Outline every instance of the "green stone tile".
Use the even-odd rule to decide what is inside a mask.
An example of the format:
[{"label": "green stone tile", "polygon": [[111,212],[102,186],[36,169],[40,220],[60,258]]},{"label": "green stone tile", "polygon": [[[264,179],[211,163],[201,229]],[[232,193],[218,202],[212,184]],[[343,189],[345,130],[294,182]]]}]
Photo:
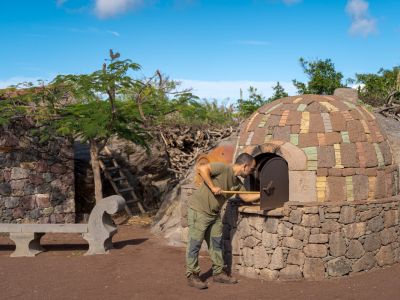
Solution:
[{"label": "green stone tile", "polygon": [[377,156],[378,162],[378,166],[380,166],[380,167],[385,165],[383,156],[380,149],[378,144],[376,143],[374,143],[375,151]]},{"label": "green stone tile", "polygon": [[292,144],[297,146],[299,141],[299,134],[290,134],[290,141]]},{"label": "green stone tile", "polygon": [[307,165],[307,169],[310,170],[317,170],[318,161],[317,163],[317,161],[309,160],[308,159]]},{"label": "green stone tile", "polygon": [[307,104],[302,103],[301,105],[300,103],[297,109],[297,111],[299,111],[303,112],[307,106]]},{"label": "green stone tile", "polygon": [[357,107],[352,103],[347,101],[343,101],[349,108],[354,109]]},{"label": "green stone tile", "polygon": [[279,103],[275,105],[269,109],[268,110],[267,112],[266,110],[266,114],[268,114],[278,107],[282,105],[284,103]]},{"label": "green stone tile", "polygon": [[349,137],[349,133],[347,131],[343,131],[341,132],[343,143],[350,143]]},{"label": "green stone tile", "polygon": [[317,161],[318,160],[317,155],[317,147],[305,147],[307,148],[302,148],[306,155],[308,159],[309,160],[313,161]]}]

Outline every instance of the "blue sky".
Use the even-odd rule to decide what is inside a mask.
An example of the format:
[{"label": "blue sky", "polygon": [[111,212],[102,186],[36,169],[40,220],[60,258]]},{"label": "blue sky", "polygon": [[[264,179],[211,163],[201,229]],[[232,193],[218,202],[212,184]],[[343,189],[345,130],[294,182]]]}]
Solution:
[{"label": "blue sky", "polygon": [[266,96],[271,95],[271,86],[279,80],[291,95],[297,93],[291,84],[291,79],[306,80],[297,60],[302,56],[307,60],[330,58],[346,77],[354,77],[354,73],[377,72],[381,67],[389,68],[400,64],[400,0],[213,0],[38,0],[0,1],[0,88],[22,80],[50,79],[57,74],[92,72],[100,67],[110,48],[120,52],[123,58],[129,58],[142,65],[142,70],[135,75],[139,77],[152,75],[157,68],[172,79],[182,81],[183,87],[193,87],[194,93],[202,97],[223,99],[228,97],[238,99],[240,88],[247,89],[249,85],[255,86]]}]

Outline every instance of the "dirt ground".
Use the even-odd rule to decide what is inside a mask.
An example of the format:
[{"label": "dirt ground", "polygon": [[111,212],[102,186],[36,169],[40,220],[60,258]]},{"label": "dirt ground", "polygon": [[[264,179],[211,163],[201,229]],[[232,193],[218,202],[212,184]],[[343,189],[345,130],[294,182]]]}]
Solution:
[{"label": "dirt ground", "polygon": [[[197,290],[187,286],[184,274],[184,249],[168,246],[159,238],[151,234],[149,229],[140,225],[119,226],[119,232],[114,238],[115,248],[109,255],[83,256],[88,244],[77,234],[48,234],[43,237],[43,244],[48,251],[33,258],[9,258],[14,246],[7,237],[0,236],[0,299],[297,299],[400,299],[400,264],[383,269],[379,269],[355,276],[334,280],[328,280],[317,282],[306,281],[294,282],[270,282],[239,277],[240,281],[237,285],[226,285],[213,283],[210,277],[208,290]],[[209,276],[211,263],[204,252],[201,258],[204,279]]]}]

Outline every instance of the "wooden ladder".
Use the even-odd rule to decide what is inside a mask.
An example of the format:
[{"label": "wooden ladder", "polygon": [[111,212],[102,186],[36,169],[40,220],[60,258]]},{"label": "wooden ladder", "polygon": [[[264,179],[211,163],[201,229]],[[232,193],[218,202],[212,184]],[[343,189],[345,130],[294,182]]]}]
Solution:
[{"label": "wooden ladder", "polygon": [[122,171],[121,167],[113,156],[111,151],[107,146],[103,149],[107,156],[100,156],[99,159],[100,166],[105,176],[111,184],[115,192],[126,199],[126,195],[129,195],[131,199],[126,200],[125,210],[131,217],[132,212],[128,205],[132,203],[136,204],[141,213],[147,213],[139,199],[135,193],[133,188],[130,184],[127,178]]}]

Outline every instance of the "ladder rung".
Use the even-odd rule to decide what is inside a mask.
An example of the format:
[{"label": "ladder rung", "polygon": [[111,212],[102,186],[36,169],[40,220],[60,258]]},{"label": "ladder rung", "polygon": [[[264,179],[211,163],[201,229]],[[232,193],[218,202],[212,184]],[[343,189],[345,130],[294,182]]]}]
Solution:
[{"label": "ladder rung", "polygon": [[117,191],[121,193],[124,192],[131,191],[134,189],[130,187],[131,188],[127,188],[119,190]]},{"label": "ladder rung", "polygon": [[127,178],[125,177],[120,177],[116,178],[111,179],[114,181],[119,181],[124,180]]},{"label": "ladder rung", "polygon": [[126,204],[135,203],[139,201],[137,200],[130,200],[126,201]]}]

